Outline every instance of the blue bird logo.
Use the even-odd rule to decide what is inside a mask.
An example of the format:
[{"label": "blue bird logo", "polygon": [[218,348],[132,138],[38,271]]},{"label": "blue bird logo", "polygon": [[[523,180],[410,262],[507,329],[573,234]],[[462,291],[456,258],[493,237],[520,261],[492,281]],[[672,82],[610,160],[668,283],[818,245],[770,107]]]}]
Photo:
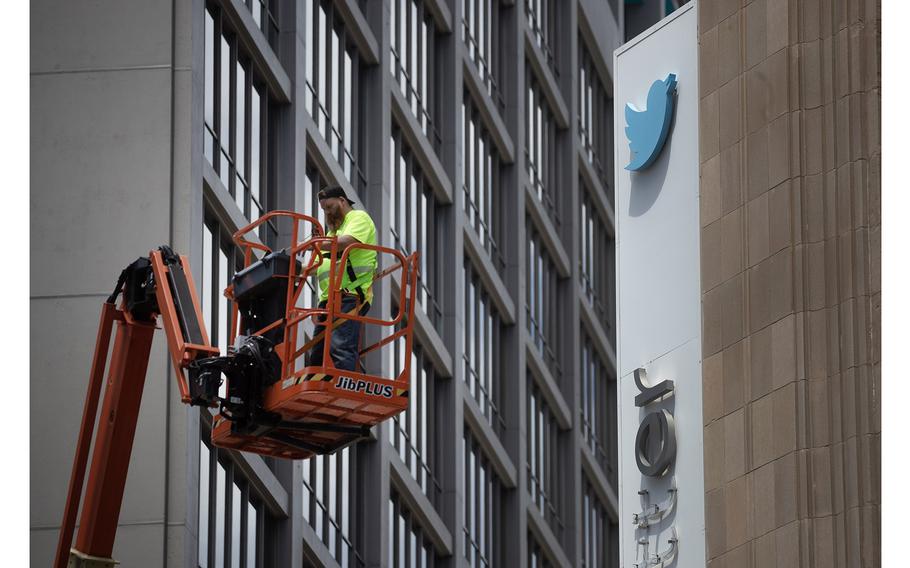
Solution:
[{"label": "blue bird logo", "polygon": [[625,108],[626,126],[625,130],[632,155],[632,161],[624,168],[631,171],[638,171],[648,167],[656,160],[666,140],[674,110],[675,95],[677,82],[676,75],[671,73],[665,80],[656,80],[651,86],[648,93],[646,110],[640,111],[628,102]]}]

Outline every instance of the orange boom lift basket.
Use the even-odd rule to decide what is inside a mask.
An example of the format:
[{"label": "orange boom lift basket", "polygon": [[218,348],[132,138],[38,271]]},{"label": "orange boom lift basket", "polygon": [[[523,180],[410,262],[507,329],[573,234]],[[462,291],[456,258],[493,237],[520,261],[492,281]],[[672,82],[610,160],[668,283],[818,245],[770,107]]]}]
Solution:
[{"label": "orange boom lift basket", "polygon": [[[242,428],[225,409],[213,420],[212,443],[221,447],[290,459],[304,459],[316,454],[332,453],[369,435],[370,427],[396,415],[408,407],[413,318],[418,274],[418,252],[407,256],[392,248],[356,243],[339,252],[336,237],[327,237],[321,224],[313,217],[289,211],[272,211],[234,234],[233,239],[244,255],[243,270],[237,273],[224,295],[233,302],[229,341],[233,345],[238,334],[270,337],[281,370],[272,384],[265,386],[261,401],[262,410],[270,417],[267,428]],[[388,278],[397,294],[397,307],[389,320],[360,314],[360,303],[350,314],[341,310],[341,285],[351,252],[357,248],[377,252],[377,268],[373,284]],[[332,331],[347,321],[362,322],[361,339],[370,327],[387,329],[380,340],[360,348],[361,366],[356,372],[336,369],[330,353]],[[398,376],[384,377],[367,373],[363,367],[363,356],[397,341],[404,341],[405,355]],[[276,252],[250,238],[264,222],[291,222],[291,246]],[[328,281],[330,290],[325,308],[316,307],[309,282],[322,262],[329,262]],[[262,310],[254,315],[250,306],[262,300],[256,297],[256,290],[265,290],[273,303],[276,295],[284,294],[283,310]],[[321,342],[323,352],[322,365],[307,367],[305,355]],[[318,323],[325,330],[313,338],[312,331]],[[228,401],[231,395],[231,385],[228,377]]]}]

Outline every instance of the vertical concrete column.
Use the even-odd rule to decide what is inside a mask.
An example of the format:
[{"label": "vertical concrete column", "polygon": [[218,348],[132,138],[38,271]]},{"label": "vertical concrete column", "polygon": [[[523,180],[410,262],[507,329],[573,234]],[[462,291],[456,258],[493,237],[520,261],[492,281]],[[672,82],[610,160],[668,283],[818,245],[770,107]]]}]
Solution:
[{"label": "vertical concrete column", "polygon": [[[388,1],[360,4],[365,18],[379,46],[379,62],[363,69],[359,79],[361,144],[363,169],[366,180],[362,206],[369,211],[374,221],[380,244],[387,245],[391,243],[389,220],[391,216],[389,179],[390,175],[389,159],[391,130],[390,91],[392,84],[390,72],[390,5]],[[358,516],[354,520],[357,526],[357,536],[366,566],[379,568],[387,563],[390,543],[390,528],[388,524],[388,506],[390,495],[389,457],[392,449],[388,443],[389,429],[394,426],[390,420],[373,429],[377,441],[360,444],[357,449]],[[388,278],[376,285],[371,315],[375,317],[390,318],[392,309],[391,303],[390,282]],[[393,372],[388,359],[376,354],[366,362],[369,368],[379,368],[384,376],[390,376]],[[370,326],[365,331],[365,344],[376,342],[389,331]]]},{"label": "vertical concrete column", "polygon": [[517,469],[518,486],[505,495],[503,509],[504,543],[503,552],[506,558],[516,559],[516,565],[528,566],[527,536],[528,532],[527,511],[530,502],[529,498],[526,463],[527,449],[527,363],[526,359],[527,327],[526,299],[527,295],[526,266],[527,262],[526,245],[527,240],[526,221],[525,186],[528,182],[525,151],[526,103],[525,75],[526,69],[524,34],[527,23],[525,0],[518,0],[503,13],[501,32],[503,49],[506,51],[504,61],[513,61],[514,65],[504,67],[502,87],[505,99],[505,121],[513,142],[515,161],[505,168],[502,181],[503,203],[513,205],[503,208],[503,244],[506,267],[504,281],[511,291],[515,307],[515,324],[505,330],[503,338],[503,413],[507,419],[503,442]]},{"label": "vertical concrete column", "polygon": [[579,39],[578,2],[573,2],[560,12],[559,31],[555,39],[558,65],[560,72],[558,83],[568,108],[569,126],[562,134],[566,139],[559,149],[558,159],[562,205],[563,243],[569,259],[570,277],[564,283],[563,299],[565,308],[561,322],[563,346],[562,352],[564,372],[561,387],[563,395],[571,410],[571,428],[561,434],[561,451],[560,462],[563,492],[558,497],[562,505],[561,515],[565,524],[565,532],[562,545],[567,556],[574,565],[580,564],[582,545],[582,477],[580,425],[581,391],[581,316],[579,260],[581,256],[579,161],[578,106],[578,43]]},{"label": "vertical concrete column", "polygon": [[[306,125],[309,118],[303,102],[306,96],[306,82],[305,67],[307,54],[305,48],[305,29],[311,22],[306,21],[305,12],[299,4],[290,0],[285,0],[278,5],[279,27],[278,55],[283,67],[291,78],[293,86],[291,103],[277,109],[279,119],[271,122],[270,127],[277,128],[277,155],[274,159],[276,166],[274,173],[276,178],[271,198],[276,199],[273,208],[301,211],[308,209],[309,204],[304,202],[302,192],[306,174]],[[288,518],[278,523],[279,533],[276,537],[276,560],[283,565],[298,566],[303,563],[303,517],[302,502],[304,461],[276,460],[275,475],[289,496]],[[290,223],[281,223],[278,228],[279,245],[284,246],[290,243],[292,227]]]},{"label": "vertical concrete column", "polygon": [[462,152],[464,134],[462,125],[464,38],[464,29],[462,21],[463,0],[454,0],[443,4],[450,12],[453,32],[438,39],[437,44],[442,62],[436,85],[443,101],[440,109],[439,130],[442,139],[440,159],[452,182],[452,202],[441,221],[444,225],[440,247],[441,274],[450,275],[442,281],[443,299],[443,339],[453,357],[453,377],[449,379],[436,379],[437,409],[441,415],[437,422],[438,436],[434,443],[441,445],[437,466],[438,478],[442,491],[439,513],[445,522],[453,538],[452,555],[441,562],[445,568],[460,566],[465,556],[463,475],[465,457],[462,452],[462,440],[464,424],[464,361],[460,354],[464,352],[463,336],[464,330],[465,296],[463,264],[464,260],[464,217],[465,199],[462,187],[465,182],[463,172],[465,158]]},{"label": "vertical concrete column", "polygon": [[[202,264],[202,233],[198,228],[203,217],[203,197],[202,182],[203,172],[204,42],[204,1],[174,2],[171,41],[172,62],[171,131],[171,247],[189,256],[195,273],[199,275]],[[183,404],[176,395],[174,370],[167,364],[167,455],[165,557],[165,566],[184,566],[196,562],[198,530],[199,410]]]}]

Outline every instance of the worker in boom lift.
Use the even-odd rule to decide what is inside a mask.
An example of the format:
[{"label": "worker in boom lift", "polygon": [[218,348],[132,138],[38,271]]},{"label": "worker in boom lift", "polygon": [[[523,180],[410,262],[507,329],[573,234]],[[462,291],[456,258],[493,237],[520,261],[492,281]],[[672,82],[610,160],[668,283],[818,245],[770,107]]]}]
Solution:
[{"label": "worker in boom lift", "polygon": [[[348,247],[356,243],[376,245],[376,232],[374,222],[366,211],[352,209],[354,202],[348,198],[341,187],[333,186],[322,189],[318,194],[319,203],[326,216],[327,231],[326,236],[337,237],[337,262]],[[357,248],[350,251],[346,265],[342,270],[341,289],[341,305],[336,308],[339,312],[367,314],[373,297],[372,284],[377,264],[376,251]],[[359,343],[363,322],[346,320],[331,331],[330,354],[336,368],[356,372],[359,361]],[[329,253],[332,243],[326,242],[320,245],[324,259],[317,269],[320,292],[319,308],[325,308],[329,292]],[[322,366],[324,343],[320,340],[308,353],[307,366]],[[324,325],[318,324],[314,332],[316,336],[324,331]]]}]

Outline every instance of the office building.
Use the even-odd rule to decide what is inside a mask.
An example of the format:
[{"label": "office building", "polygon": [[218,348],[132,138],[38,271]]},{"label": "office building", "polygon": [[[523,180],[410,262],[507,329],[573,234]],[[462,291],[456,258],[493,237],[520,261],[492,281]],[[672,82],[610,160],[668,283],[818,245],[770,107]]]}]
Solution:
[{"label": "office building", "polygon": [[[612,52],[623,40],[622,1],[392,0],[197,0],[162,5],[116,2],[91,5],[38,2],[31,6],[32,169],[31,378],[31,556],[33,566],[47,565],[56,543],[100,306],[124,265],[164,243],[190,257],[212,342],[226,347],[228,303],[221,293],[240,262],[229,235],[267,210],[287,209],[316,214],[315,191],[328,183],[340,183],[375,218],[381,244],[421,253],[421,284],[412,363],[412,407],[398,418],[375,429],[375,438],[332,456],[289,462],[218,450],[208,443],[211,416],[179,403],[162,335],[153,347],[114,555],[125,566],[566,566],[610,566],[618,563],[613,224]],[[289,236],[271,225],[259,234],[263,242],[280,248]],[[393,307],[391,290],[381,288],[372,313],[388,314]],[[389,372],[400,362],[391,354],[369,363]],[[40,345],[59,345],[51,358]]]}]

